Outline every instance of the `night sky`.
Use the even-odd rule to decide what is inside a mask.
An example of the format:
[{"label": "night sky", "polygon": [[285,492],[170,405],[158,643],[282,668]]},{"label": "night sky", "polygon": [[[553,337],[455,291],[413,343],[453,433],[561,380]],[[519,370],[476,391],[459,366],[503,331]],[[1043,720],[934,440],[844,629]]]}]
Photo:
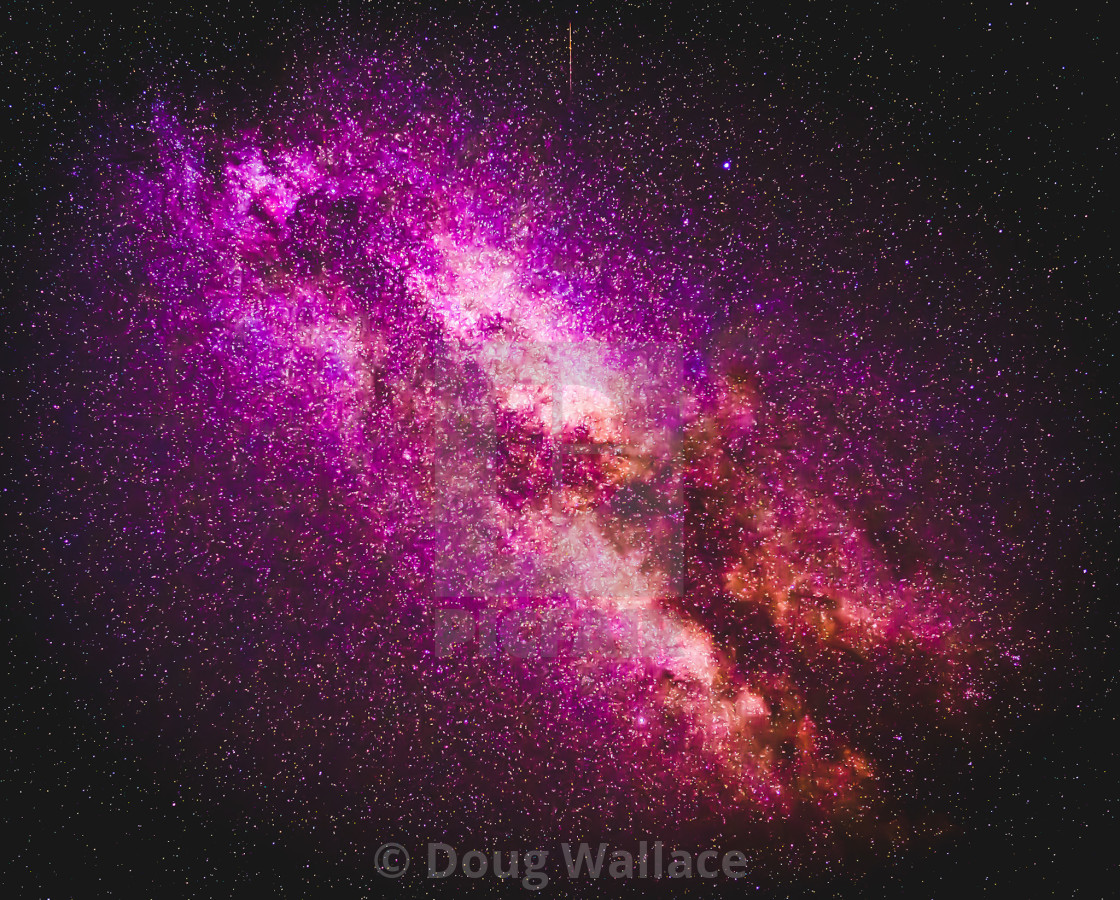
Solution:
[{"label": "night sky", "polygon": [[[788,6],[458,5],[104,12],[16,7],[3,13],[3,235],[6,573],[3,773],[11,896],[388,896],[466,891],[525,893],[516,881],[425,878],[427,842],[492,853],[581,843],[745,852],[745,879],[681,884],[726,896],[1107,896],[1113,799],[1111,418],[1115,301],[1108,176],[1115,163],[1115,60],[1101,10],[1019,2],[991,8]],[[666,881],[569,881],[555,868],[547,891],[592,896],[680,892]],[[377,874],[386,842],[408,848],[414,868],[398,881]]]}]

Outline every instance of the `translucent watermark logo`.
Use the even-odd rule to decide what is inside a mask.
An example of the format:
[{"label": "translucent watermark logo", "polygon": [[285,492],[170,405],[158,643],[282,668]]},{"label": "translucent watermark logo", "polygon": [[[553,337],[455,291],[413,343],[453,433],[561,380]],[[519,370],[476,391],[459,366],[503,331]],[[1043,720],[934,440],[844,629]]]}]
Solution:
[{"label": "translucent watermark logo", "polygon": [[[458,876],[474,880],[489,878],[517,881],[526,891],[544,890],[555,876],[574,881],[608,879],[617,880],[738,880],[748,876],[750,860],[744,851],[706,849],[698,852],[669,848],[661,841],[642,841],[634,850],[610,847],[606,842],[595,845],[560,843],[557,853],[546,849],[485,851],[471,850],[462,853],[444,842],[429,842],[424,853],[426,879],[444,879]],[[385,877],[396,878],[408,870],[409,854],[398,844],[387,844],[380,847],[375,857],[380,861],[386,848],[393,848],[388,856],[394,862],[386,872],[378,862],[377,871]]]},{"label": "translucent watermark logo", "polygon": [[408,871],[411,860],[409,853],[400,843],[390,842],[379,847],[374,856],[374,865],[377,872],[384,877],[394,879],[401,877]]},{"label": "translucent watermark logo", "polygon": [[[448,843],[429,842],[422,856],[427,869],[422,878],[439,880],[452,878],[509,880],[518,882],[527,891],[543,891],[555,877],[572,881],[608,879],[618,881],[651,880],[740,880],[748,875],[750,862],[746,853],[739,850],[702,850],[698,852],[669,848],[661,841],[641,841],[633,851],[601,843],[597,845],[561,843],[556,852],[545,850],[471,850],[461,853]],[[393,880],[408,871],[410,857],[400,844],[383,844],[375,854],[376,872]]]},{"label": "translucent watermark logo", "polygon": [[625,605],[617,603],[590,608],[563,601],[548,606],[538,602],[480,605],[459,600],[459,605],[437,608],[432,617],[432,641],[435,655],[440,658],[467,655],[489,658],[503,656],[518,659],[592,658],[619,659],[629,658],[668,659],[685,650],[684,629],[672,614],[648,604]]},{"label": "translucent watermark logo", "polygon": [[576,598],[678,597],[682,594],[684,501],[679,459],[682,447],[683,397],[687,396],[681,347],[663,343],[545,342],[488,341],[474,356],[486,382],[485,397],[446,410],[437,440],[439,458],[433,469],[440,503],[432,529],[436,594],[439,598],[558,594]]}]

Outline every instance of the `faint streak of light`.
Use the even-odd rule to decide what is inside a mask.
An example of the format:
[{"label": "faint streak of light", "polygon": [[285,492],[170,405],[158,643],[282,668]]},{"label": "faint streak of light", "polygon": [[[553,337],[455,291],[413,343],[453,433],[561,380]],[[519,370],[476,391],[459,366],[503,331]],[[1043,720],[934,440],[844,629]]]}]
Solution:
[{"label": "faint streak of light", "polygon": [[569,23],[569,98],[571,98],[572,92],[572,26],[570,21]]}]

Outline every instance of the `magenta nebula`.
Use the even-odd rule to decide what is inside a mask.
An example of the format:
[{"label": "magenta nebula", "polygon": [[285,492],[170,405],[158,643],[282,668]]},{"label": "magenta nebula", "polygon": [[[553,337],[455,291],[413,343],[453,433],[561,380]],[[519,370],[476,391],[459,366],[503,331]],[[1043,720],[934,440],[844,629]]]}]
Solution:
[{"label": "magenta nebula", "polygon": [[[711,135],[643,145],[640,104],[618,115],[613,139],[561,98],[540,102],[524,83],[500,90],[478,72],[441,76],[407,53],[327,56],[240,120],[197,99],[153,99],[145,109],[112,116],[90,150],[89,233],[72,241],[75,311],[65,326],[85,361],[88,390],[70,425],[83,435],[72,501],[81,640],[109,693],[192,795],[355,860],[388,838],[504,848],[564,839],[661,840],[749,849],[756,881],[881,856],[952,831],[944,759],[963,766],[990,718],[1008,714],[1031,649],[1014,575],[1026,545],[998,501],[1015,453],[1014,348],[974,354],[967,323],[928,302],[984,282],[938,217],[872,167],[845,167],[840,146],[800,148],[786,127],[758,122],[757,147],[705,149]],[[474,628],[489,612],[515,628],[537,620],[596,621],[609,637],[590,651],[563,640],[555,654],[487,652]],[[436,638],[448,609],[464,610],[471,637],[442,653]],[[626,649],[624,630],[636,615],[658,635],[657,645]]]}]

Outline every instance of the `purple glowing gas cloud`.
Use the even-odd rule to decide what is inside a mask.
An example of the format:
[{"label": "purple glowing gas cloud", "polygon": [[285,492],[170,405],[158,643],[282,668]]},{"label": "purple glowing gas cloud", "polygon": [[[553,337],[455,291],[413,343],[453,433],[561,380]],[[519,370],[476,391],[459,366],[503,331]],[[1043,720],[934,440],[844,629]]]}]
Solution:
[{"label": "purple glowing gas cloud", "polygon": [[[717,277],[681,276],[681,260],[746,252],[727,242],[712,250],[720,212],[690,198],[672,216],[636,200],[624,158],[590,155],[549,115],[512,103],[479,109],[394,64],[326,67],[258,122],[216,127],[169,104],[155,107],[137,151],[111,161],[99,195],[108,241],[90,252],[89,273],[102,288],[90,336],[104,378],[90,405],[103,437],[89,464],[109,474],[89,514],[100,523],[99,576],[89,588],[122,661],[119,692],[174,712],[171,733],[200,765],[199,781],[232,786],[282,819],[290,813],[354,843],[372,821],[427,835],[571,834],[604,829],[733,835],[797,858],[829,843],[903,836],[896,795],[921,776],[895,746],[937,745],[985,710],[1002,649],[1002,599],[961,546],[979,547],[936,434],[935,399],[859,354],[858,279],[836,286],[832,299],[857,313],[825,339],[791,305],[765,311],[767,277],[733,298]],[[579,652],[567,643],[550,657],[485,654],[470,640],[440,655],[432,638],[446,609],[465,609],[474,624],[487,609],[650,623],[661,643],[638,652]],[[725,179],[750,168],[718,155],[704,165]]]}]

